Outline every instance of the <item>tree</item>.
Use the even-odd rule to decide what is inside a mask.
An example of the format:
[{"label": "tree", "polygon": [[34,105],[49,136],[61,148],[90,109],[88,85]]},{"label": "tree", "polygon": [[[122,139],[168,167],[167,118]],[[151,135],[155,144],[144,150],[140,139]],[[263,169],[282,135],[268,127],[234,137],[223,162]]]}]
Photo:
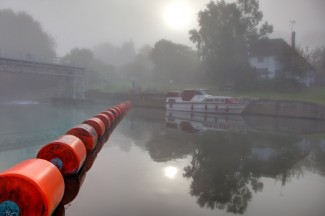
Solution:
[{"label": "tree", "polygon": [[136,56],[136,52],[135,50],[134,43],[131,41],[127,42],[124,42],[120,47],[112,45],[113,44],[107,43],[99,45],[94,48],[94,56],[104,62],[104,63],[113,65],[117,67],[120,66],[128,64],[133,62]]},{"label": "tree", "polygon": [[263,15],[259,8],[259,4],[258,0],[238,0],[234,3],[227,3],[223,0],[215,2],[211,1],[205,10],[198,12],[199,31],[194,29],[189,31],[191,41],[196,44],[204,69],[207,73],[209,79],[220,83],[233,83],[234,81],[239,84],[247,83],[251,82],[254,77],[248,61],[248,47],[258,39],[265,37],[273,31],[273,27],[266,22],[260,25]]},{"label": "tree", "polygon": [[95,58],[93,53],[91,50],[84,48],[73,48],[64,58],[77,66],[85,68],[88,74],[88,84],[91,85],[95,86],[101,83],[106,80],[107,81],[110,79],[116,78],[115,69],[114,65],[110,65],[106,64],[99,60]]},{"label": "tree", "polygon": [[35,21],[31,16],[23,12],[16,13],[10,10],[0,10],[0,49],[4,51],[9,53],[20,54],[26,54],[31,53],[37,55],[41,55],[47,57],[55,57],[56,55],[55,49],[56,45],[54,40],[48,33],[44,32],[39,22]]},{"label": "tree", "polygon": [[317,70],[317,81],[318,81],[320,85],[325,85],[325,47],[323,46],[324,47],[317,48],[312,51],[311,58],[311,62],[313,65]]},{"label": "tree", "polygon": [[172,80],[176,82],[187,82],[192,81],[195,74],[197,70],[197,58],[195,52],[191,48],[181,44],[176,44],[168,40],[162,39],[155,44],[150,55],[152,62],[154,63],[156,75],[159,80],[167,81]]}]

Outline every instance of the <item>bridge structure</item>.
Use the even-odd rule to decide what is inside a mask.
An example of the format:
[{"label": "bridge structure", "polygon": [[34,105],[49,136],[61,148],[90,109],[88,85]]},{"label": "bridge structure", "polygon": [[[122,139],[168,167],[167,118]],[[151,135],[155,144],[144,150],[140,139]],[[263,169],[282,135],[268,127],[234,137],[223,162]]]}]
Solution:
[{"label": "bridge structure", "polygon": [[51,77],[56,77],[56,80],[58,80],[58,89],[56,97],[60,98],[77,99],[84,99],[84,94],[86,86],[87,80],[87,74],[85,68],[80,67],[76,66],[70,62],[59,58],[47,58],[41,57],[31,53],[15,55],[4,51],[0,49],[0,73],[5,73],[34,74],[45,75]]}]

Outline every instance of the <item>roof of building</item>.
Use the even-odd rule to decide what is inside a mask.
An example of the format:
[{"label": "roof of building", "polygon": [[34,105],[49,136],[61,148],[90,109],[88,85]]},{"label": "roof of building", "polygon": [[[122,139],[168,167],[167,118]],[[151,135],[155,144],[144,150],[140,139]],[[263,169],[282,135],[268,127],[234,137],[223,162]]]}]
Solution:
[{"label": "roof of building", "polygon": [[259,57],[274,56],[284,58],[291,56],[293,56],[298,60],[299,64],[302,64],[310,70],[315,70],[315,68],[303,57],[293,48],[287,43],[282,39],[274,39],[264,38],[259,40],[254,44],[250,47],[249,52],[250,57]]},{"label": "roof of building", "polygon": [[250,56],[254,57],[261,56],[276,56],[281,55],[284,51],[285,50],[294,50],[282,39],[271,39],[265,38],[259,40],[254,44],[250,47]]}]

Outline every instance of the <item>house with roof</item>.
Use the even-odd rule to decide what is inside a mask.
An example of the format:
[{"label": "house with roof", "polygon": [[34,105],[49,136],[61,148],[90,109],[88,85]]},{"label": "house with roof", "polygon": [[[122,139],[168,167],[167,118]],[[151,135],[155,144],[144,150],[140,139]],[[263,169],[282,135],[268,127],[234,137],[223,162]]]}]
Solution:
[{"label": "house with roof", "polygon": [[267,38],[261,39],[251,46],[249,50],[249,61],[252,67],[255,68],[259,78],[264,79],[275,79],[281,77],[292,78],[296,79],[303,84],[308,87],[314,85],[316,80],[316,69],[304,58],[299,54],[295,48],[295,32],[292,32],[292,44],[291,46],[282,39],[269,39]]}]

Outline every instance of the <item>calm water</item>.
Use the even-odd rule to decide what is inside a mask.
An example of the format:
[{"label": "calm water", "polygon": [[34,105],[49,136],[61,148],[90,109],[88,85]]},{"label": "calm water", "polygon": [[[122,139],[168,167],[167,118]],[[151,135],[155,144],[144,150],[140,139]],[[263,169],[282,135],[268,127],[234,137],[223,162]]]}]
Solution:
[{"label": "calm water", "polygon": [[[133,108],[114,131],[98,155],[94,155],[95,161],[87,172],[73,179],[67,180],[71,194],[66,199],[66,205],[59,207],[58,215],[80,216],[97,215],[101,216],[150,215],[162,216],[171,215],[232,215],[236,214],[253,215],[323,216],[325,211],[325,124],[321,121],[269,118],[271,117],[250,117],[211,115],[192,115],[188,113],[174,112],[166,113],[162,110],[140,109]],[[41,147],[77,124],[103,110],[109,106],[81,107],[77,108],[54,106],[47,104],[0,105],[0,172],[28,158],[33,158]]]}]

